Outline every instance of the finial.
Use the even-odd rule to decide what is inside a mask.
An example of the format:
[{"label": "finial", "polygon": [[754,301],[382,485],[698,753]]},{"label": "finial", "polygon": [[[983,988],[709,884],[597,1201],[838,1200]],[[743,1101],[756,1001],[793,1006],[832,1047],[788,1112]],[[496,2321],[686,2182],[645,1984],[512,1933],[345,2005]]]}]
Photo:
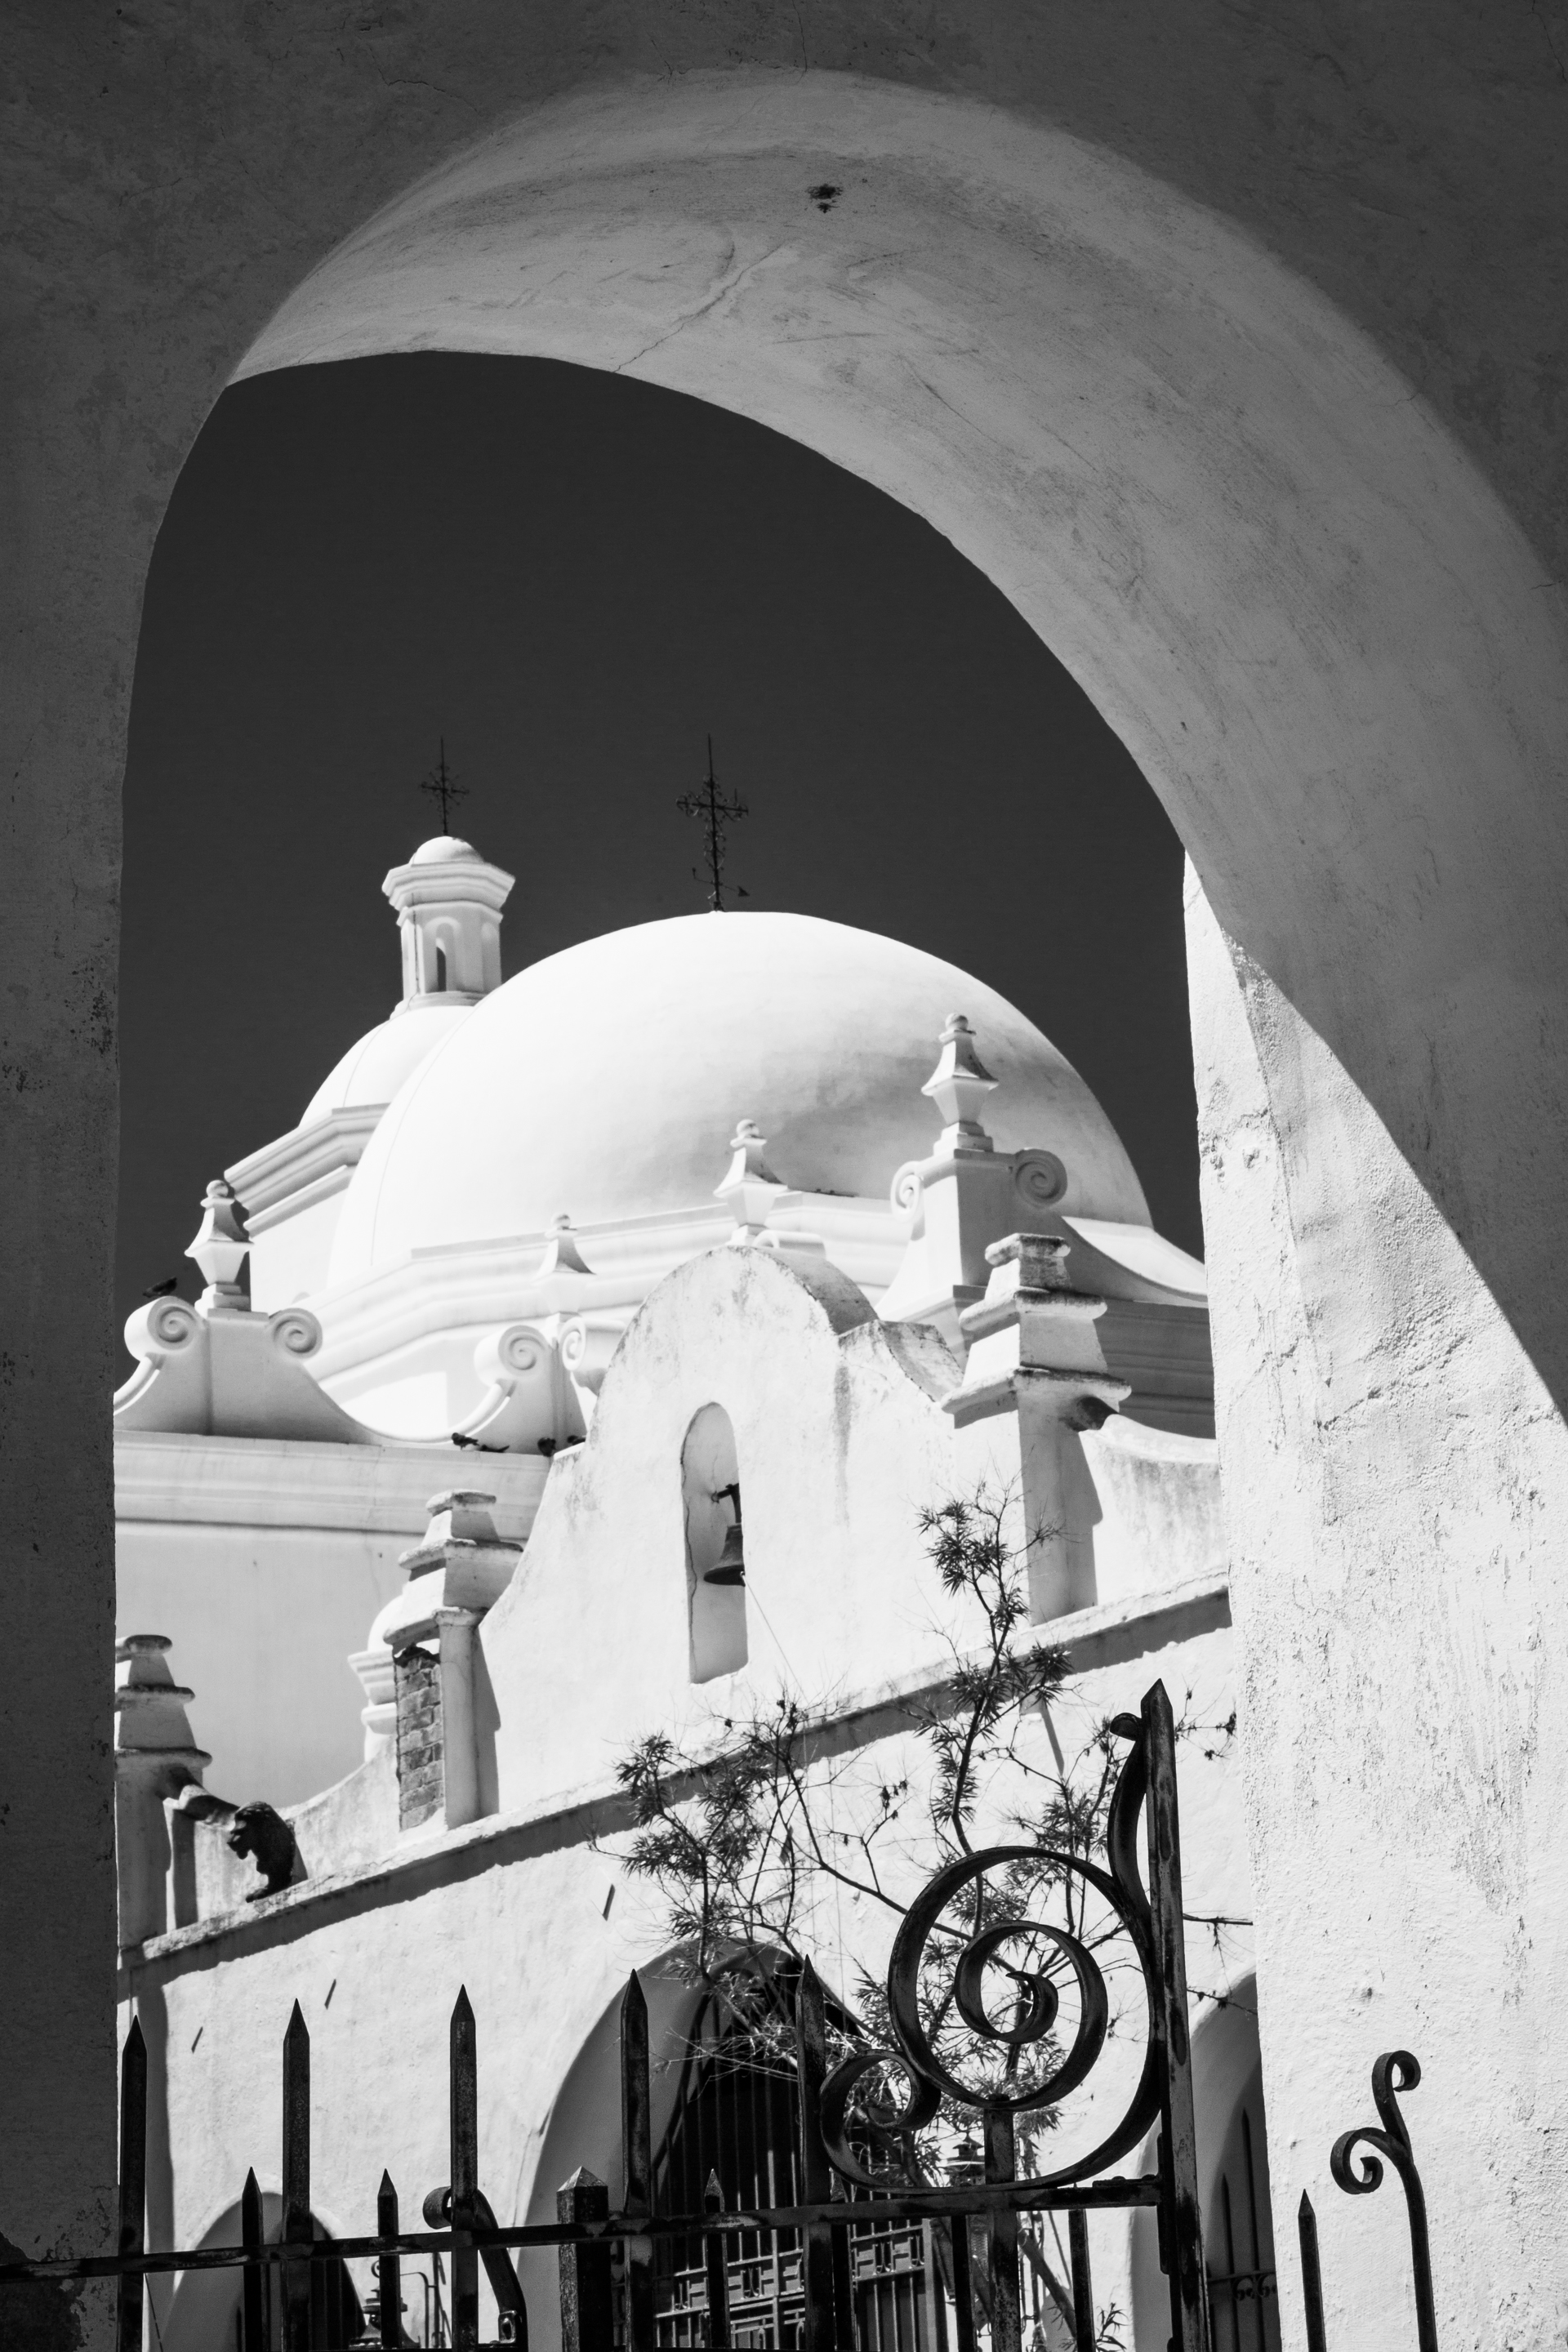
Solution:
[{"label": "finial", "polygon": [[714,1198],[727,1205],[735,1222],[734,1243],[755,1242],[762,1234],[776,1200],[787,1188],[766,1162],[766,1140],[753,1120],[741,1119],[731,1140],[731,1161],[721,1183],[715,1189]]},{"label": "finial", "polygon": [[220,1177],[210,1181],[203,1200],[203,1222],[185,1254],[199,1266],[207,1285],[197,1305],[201,1312],[227,1311],[247,1312],[249,1304],[237,1277],[250,1245],[238,1223],[236,1196],[231,1186]]},{"label": "finial", "polygon": [[716,1197],[723,1197],[736,1185],[749,1181],[776,1185],[781,1182],[765,1160],[767,1140],[752,1119],[743,1118],[739,1121],[729,1146],[733,1157],[726,1175],[716,1191]]},{"label": "finial", "polygon": [[[675,804],[681,814],[702,817],[706,830],[706,858],[710,888],[709,907],[711,911],[722,911],[723,868],[726,856],[728,826],[750,814],[746,804],[738,798],[727,801],[720,796],[713,767],[712,738],[708,736],[708,775],[700,791],[680,796]],[[736,897],[745,898],[750,894],[737,886]],[[693,867],[693,877],[701,880],[700,869]]]},{"label": "finial", "polygon": [[947,1122],[937,1142],[937,1151],[952,1153],[960,1150],[991,1152],[994,1142],[977,1117],[987,1097],[998,1084],[979,1060],[973,1027],[964,1014],[954,1013],[941,1034],[942,1054],[935,1070],[921,1090],[934,1101]]},{"label": "finial", "polygon": [[436,768],[419,783],[418,790],[439,801],[442,835],[450,835],[450,809],[452,803],[468,795],[469,788],[458,782],[449,770],[446,759],[443,735],[439,740],[439,756]]},{"label": "finial", "polygon": [[173,1645],[169,1637],[154,1634],[133,1634],[121,1640],[114,1648],[117,1668],[113,1703],[119,1719],[115,1742],[117,1754],[170,1756],[199,1771],[211,1759],[194,1746],[185,1708],[195,1695],[191,1688],[175,1683],[166,1659]]},{"label": "finial", "polygon": [[593,1271],[583,1258],[575,1237],[571,1216],[563,1211],[552,1216],[548,1226],[545,1249],[533,1278],[542,1280],[558,1274],[591,1275]]}]

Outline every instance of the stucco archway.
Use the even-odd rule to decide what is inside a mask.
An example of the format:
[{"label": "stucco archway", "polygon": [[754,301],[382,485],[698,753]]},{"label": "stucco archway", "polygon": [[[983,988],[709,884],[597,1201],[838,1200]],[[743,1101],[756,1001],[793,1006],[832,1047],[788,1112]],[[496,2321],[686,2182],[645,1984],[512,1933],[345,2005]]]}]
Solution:
[{"label": "stucco archway", "polygon": [[[1242,969],[1196,913],[1198,1028],[1208,1071],[1210,1253],[1227,1268],[1217,1312],[1232,1532],[1256,1724],[1252,1794],[1263,1909],[1265,2048],[1277,2000],[1284,2036],[1269,2103],[1307,2165],[1362,2093],[1365,2049],[1473,2007],[1478,2026],[1453,2074],[1452,2133],[1495,2189],[1478,2197],[1453,2156],[1446,2294],[1477,2333],[1557,2240],[1545,2192],[1512,2193],[1534,2162],[1529,2117],[1564,2105],[1552,2015],[1553,1906],[1527,1952],[1514,1922],[1535,1900],[1565,1790],[1540,1662],[1567,1632],[1545,1547],[1565,1492],[1552,1298],[1560,1277],[1561,830],[1548,765],[1564,705],[1561,649],[1542,567],[1492,491],[1370,344],[1247,236],[1044,119],[1056,93],[1029,68],[1029,119],[977,101],[1013,89],[1005,39],[991,58],[951,70],[973,98],[915,95],[893,82],[739,71],[609,89],[532,112],[355,237],[289,302],[248,364],[435,341],[626,365],[795,432],[927,514],[1008,592],[1110,716],[1177,817]],[[164,484],[257,300],[232,283],[255,257],[258,284],[285,285],[392,166],[310,184],[295,218],[250,190],[238,155],[221,207],[224,272],[171,274],[191,313],[150,365],[133,310],[100,330],[152,411],[129,453],[112,448],[117,386],[95,349],[58,362],[73,396],[42,434],[44,477],[64,482],[58,576],[27,551],[16,583],[44,598],[53,667],[26,681],[27,771],[46,794],[112,746],[123,697],[111,676]],[[58,836],[44,823],[12,871],[18,984],[38,978],[37,928],[59,906],[70,987],[21,1034],[84,1095],[27,1109],[20,1159],[47,1202],[20,1217],[29,1380],[13,1508],[39,1515],[103,1363],[41,1304],[51,1273],[79,1273],[81,1217],[109,1179],[94,1124],[101,875],[58,877]],[[27,1632],[72,1698],[16,1679],[41,1790],[66,1787],[96,1739],[88,1625],[76,1596],[38,1590]],[[7,1833],[7,1864],[33,1885],[102,1868],[93,1811],[28,1800]],[[103,2094],[72,2090],[57,2154],[5,2185],[7,2227],[62,2227],[88,2200],[68,2186],[88,2111],[103,2146]],[[20,2029],[30,2062],[102,2069],[99,1997],[87,1975]],[[1385,1908],[1400,1923],[1379,1977],[1392,2034],[1351,2002],[1360,1941]],[[494,76],[480,119],[587,70],[552,53]],[[104,1491],[89,1478],[47,1525],[62,1560],[88,1549]],[[305,45],[265,64],[325,141],[330,134]],[[27,1978],[81,1930],[79,1898],[66,1922],[6,1931]],[[87,593],[80,570],[104,495],[123,521]],[[1410,1794],[1411,1748],[1453,1806]],[[1312,1909],[1329,1864],[1342,1895],[1332,1921]],[[445,143],[422,119],[406,152],[425,162]],[[1256,215],[1286,241],[1289,209],[1268,196]],[[1513,1997],[1496,2017],[1477,1993],[1500,1976]],[[721,16],[703,64],[737,54]],[[805,190],[842,188],[826,214]]]},{"label": "stucco archway", "polygon": [[[246,360],[247,371],[429,345],[547,355],[636,373],[744,411],[863,475],[931,520],[1005,590],[1122,733],[1180,827],[1208,895],[1192,904],[1193,971],[1227,1514],[1250,1703],[1249,1791],[1260,1913],[1264,2043],[1283,2215],[1322,2166],[1381,2040],[1446,2039],[1452,1988],[1507,1963],[1500,1917],[1541,1902],[1563,1788],[1555,1769],[1522,1775],[1548,1725],[1537,1645],[1567,1636],[1548,1550],[1568,1473],[1558,1408],[1568,1370],[1553,1303],[1562,1244],[1554,1165],[1563,1112],[1542,1080],[1563,1054],[1562,810],[1550,781],[1568,672],[1537,558],[1471,466],[1362,335],[1247,237],[1100,151],[990,110],[851,79],[724,75],[647,94],[595,93],[540,110],[454,161],[349,239],[287,302]],[[1568,2073],[1499,2028],[1488,2052],[1450,2068],[1430,2118],[1453,2145],[1479,2132],[1494,2177],[1515,2179],[1529,2157],[1479,2081],[1517,2074],[1518,2097],[1563,2111]],[[1528,2275],[1535,2220],[1479,2209],[1443,2153],[1475,2237],[1447,2255],[1458,2308],[1498,2264]],[[1359,2014],[1346,1994],[1384,1912],[1398,1928]],[[1463,1787],[1464,1832],[1433,1816],[1431,1786]],[[1038,856],[1043,934],[1054,886],[1047,845],[996,845]],[[1527,1975],[1543,2000],[1559,1960],[1539,1943]],[[1396,2326],[1402,2288],[1376,2266]]]},{"label": "stucco archway", "polygon": [[[1568,827],[1552,788],[1568,677],[1537,556],[1459,452],[1363,335],[1245,235],[1101,151],[982,107],[832,75],[799,80],[693,74],[668,91],[586,94],[536,110],[454,161],[347,240],[280,309],[237,372],[428,347],[555,357],[630,373],[730,406],[807,443],[923,514],[997,583],[1078,677],[1167,803],[1221,922],[1330,1047],[1453,1223],[1554,1386],[1568,1362],[1540,1295],[1538,1244],[1552,1188],[1503,1141],[1521,1031],[1554,1006],[1557,866]],[[1454,1133],[1438,1143],[1428,1096],[1485,1039]]]}]

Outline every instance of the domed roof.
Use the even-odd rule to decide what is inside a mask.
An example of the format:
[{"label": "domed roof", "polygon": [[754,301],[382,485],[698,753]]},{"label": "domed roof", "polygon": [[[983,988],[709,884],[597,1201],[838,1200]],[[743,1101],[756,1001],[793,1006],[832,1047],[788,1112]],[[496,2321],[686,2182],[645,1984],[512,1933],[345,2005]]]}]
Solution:
[{"label": "domed roof", "polygon": [[484,999],[405,1086],[367,1146],[345,1195],[331,1265],[334,1286],[420,1248],[538,1233],[561,1211],[581,1224],[667,1213],[710,1202],[738,1118],[758,1121],[776,1175],[799,1189],[883,1198],[899,1166],[931,1152],[942,1118],[920,1090],[937,1062],[939,1032],[955,1010],[970,1017],[982,1060],[999,1083],[984,1114],[998,1150],[1046,1146],[1067,1166],[1063,1212],[1146,1225],[1148,1209],[1132,1164],[1089,1088],[1045,1036],[994,991],[934,956],[881,936],[795,913],[698,914],[624,929],[545,958]]},{"label": "domed roof", "polygon": [[465,1004],[420,1005],[416,1002],[370,1031],[342,1056],[312,1097],[299,1124],[302,1129],[340,1109],[388,1104],[438,1045],[468,1017],[474,1007]]},{"label": "domed roof", "polygon": [[440,835],[426,840],[416,849],[408,862],[414,865],[449,863],[482,863],[479,853],[468,842],[453,836]]}]

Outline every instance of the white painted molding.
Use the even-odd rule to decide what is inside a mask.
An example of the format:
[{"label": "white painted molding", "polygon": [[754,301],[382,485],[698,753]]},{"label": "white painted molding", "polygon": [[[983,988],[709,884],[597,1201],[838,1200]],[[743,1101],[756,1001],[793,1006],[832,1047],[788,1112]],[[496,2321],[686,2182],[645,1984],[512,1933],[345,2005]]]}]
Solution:
[{"label": "white painted molding", "polygon": [[225,1175],[246,1207],[248,1229],[254,1237],[304,1208],[343,1189],[386,1108],[384,1104],[352,1106],[334,1110],[309,1125],[292,1130],[225,1170]]},{"label": "white painted molding", "polygon": [[[227,1913],[151,1939],[121,1958],[121,1999],[139,1990],[142,1970],[176,1973],[186,1954],[201,1953],[203,1967],[232,1943],[237,1950],[254,1948],[263,1936],[286,1939],[310,1931],[336,1902],[381,1905],[416,1898],[477,1866],[502,1869],[513,1861],[583,1844],[628,1827],[631,1809],[624,1789],[607,1780],[530,1807],[495,1814],[401,1852],[395,1849],[356,1867],[322,1873],[280,1894],[254,1914]],[[1230,1625],[1229,1574],[1217,1568],[1173,1585],[1112,1604],[1082,1610],[1037,1630],[1038,1642],[1064,1650],[1069,1673],[1084,1675]],[[956,1664],[951,1655],[893,1681],[862,1689],[813,1720],[805,1731],[814,1755],[835,1755],[910,1729],[911,1720],[940,1703],[952,1687]]]},{"label": "white painted molding", "polygon": [[[449,1483],[462,1458],[449,1444],[373,1445],[221,1437],[115,1426],[116,1515],[121,1520],[176,1526],[254,1527],[418,1537],[426,1526],[428,1496]],[[486,1460],[485,1480],[498,1494],[501,1522],[509,1536],[526,1537],[542,1496],[550,1465],[537,1454],[512,1454]]]}]

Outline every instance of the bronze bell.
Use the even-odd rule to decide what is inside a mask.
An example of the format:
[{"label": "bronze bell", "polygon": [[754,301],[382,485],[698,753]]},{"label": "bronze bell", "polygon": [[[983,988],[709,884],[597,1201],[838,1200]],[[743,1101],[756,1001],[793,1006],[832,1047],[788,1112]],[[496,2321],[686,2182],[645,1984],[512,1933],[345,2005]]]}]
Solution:
[{"label": "bronze bell", "polygon": [[740,1587],[745,1584],[745,1569],[741,1525],[736,1521],[727,1528],[723,1548],[717,1563],[704,1573],[702,1580],[706,1585],[719,1587]]}]

